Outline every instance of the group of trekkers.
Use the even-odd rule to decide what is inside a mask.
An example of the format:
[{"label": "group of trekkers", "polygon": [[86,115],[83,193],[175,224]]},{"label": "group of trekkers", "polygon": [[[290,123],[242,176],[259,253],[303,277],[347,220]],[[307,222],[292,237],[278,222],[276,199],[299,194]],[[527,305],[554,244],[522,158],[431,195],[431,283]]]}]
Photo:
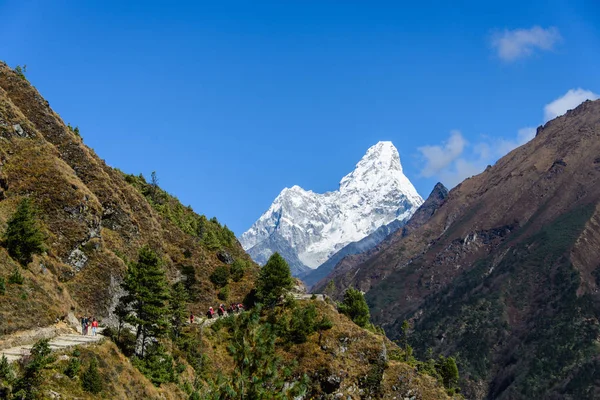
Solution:
[{"label": "group of trekkers", "polygon": [[[224,304],[220,304],[216,312],[220,318],[225,315],[231,315],[240,312],[244,311],[244,305],[240,303],[232,303],[227,309]],[[211,305],[206,314],[207,318],[211,319],[214,317],[215,311]]]},{"label": "group of trekkers", "polygon": [[96,318],[92,318],[91,316],[82,316],[80,320],[81,321],[82,335],[88,335],[89,333],[89,329],[91,326],[91,334],[94,336],[98,335],[97,334],[98,322]]}]

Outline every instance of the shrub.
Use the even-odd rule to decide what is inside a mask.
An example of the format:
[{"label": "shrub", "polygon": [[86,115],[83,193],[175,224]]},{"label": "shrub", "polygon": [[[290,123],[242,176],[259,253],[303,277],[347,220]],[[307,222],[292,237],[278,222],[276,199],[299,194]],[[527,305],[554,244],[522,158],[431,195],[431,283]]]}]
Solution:
[{"label": "shrub", "polygon": [[316,307],[311,303],[309,306],[297,308],[293,310],[287,333],[288,340],[297,344],[305,343],[309,335],[316,331]]},{"label": "shrub", "polygon": [[19,204],[16,212],[9,221],[5,235],[5,245],[10,255],[16,260],[25,265],[31,261],[33,254],[40,254],[45,250],[44,243],[44,235],[37,221],[37,216],[30,199],[26,198]]},{"label": "shrub", "polygon": [[230,289],[229,291],[229,286],[225,286],[219,291],[218,295],[218,299],[223,301],[227,301],[229,297]]},{"label": "shrub", "polygon": [[354,322],[361,327],[365,327],[369,324],[370,316],[369,309],[363,294],[357,289],[350,288],[345,291],[343,301],[338,308],[340,312],[348,316]]},{"label": "shrub", "polygon": [[18,268],[15,268],[13,272],[9,277],[8,282],[12,284],[16,284],[21,285],[24,283],[24,278],[20,272]]},{"label": "shrub", "polygon": [[238,282],[243,278],[245,271],[246,267],[246,263],[245,261],[240,259],[236,259],[230,268],[231,273],[231,277],[234,282]]},{"label": "shrub", "polygon": [[18,65],[14,68],[14,71],[21,79],[26,80],[27,80],[25,74],[27,70],[27,66],[25,65],[22,66]]},{"label": "shrub", "polygon": [[48,339],[37,341],[30,351],[30,357],[22,359],[23,367],[23,373],[16,383],[14,390],[17,399],[20,396],[27,399],[39,397],[39,386],[43,383],[42,371],[52,360],[50,356],[51,352]]},{"label": "shrub", "polygon": [[81,363],[79,359],[75,357],[72,357],[67,365],[64,372],[69,378],[73,379],[78,373],[80,369],[81,365]]},{"label": "shrub", "polygon": [[84,390],[88,392],[93,394],[97,394],[101,392],[103,387],[102,377],[100,375],[97,366],[97,362],[95,358],[92,358],[88,367],[84,372],[82,376],[82,386]]},{"label": "shrub", "polygon": [[6,291],[6,281],[4,277],[0,277],[0,295],[4,295]]},{"label": "shrub", "polygon": [[223,266],[218,266],[213,272],[210,276],[210,279],[213,284],[218,287],[222,287],[226,285],[227,285],[229,278],[229,270],[227,267]]}]

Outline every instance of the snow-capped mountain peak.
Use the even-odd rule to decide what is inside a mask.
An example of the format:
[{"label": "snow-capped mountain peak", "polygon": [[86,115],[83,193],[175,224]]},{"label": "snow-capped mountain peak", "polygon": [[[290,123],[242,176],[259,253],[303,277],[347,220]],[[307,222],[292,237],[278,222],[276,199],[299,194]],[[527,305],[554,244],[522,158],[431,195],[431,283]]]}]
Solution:
[{"label": "snow-capped mountain peak", "polygon": [[[398,151],[390,141],[378,143],[368,149],[366,153],[356,165],[355,169],[341,180],[337,191],[320,194],[305,190],[297,185],[283,189],[266,212],[239,238],[242,245],[257,262],[264,263],[270,254],[276,251],[288,253],[286,259],[294,259],[296,264],[291,266],[297,271],[305,265],[312,268],[316,268],[342,247],[349,243],[362,239],[380,227],[396,220],[407,220],[423,201],[403,172]],[[283,241],[286,249],[281,249]],[[289,254],[292,250],[295,254]]]}]

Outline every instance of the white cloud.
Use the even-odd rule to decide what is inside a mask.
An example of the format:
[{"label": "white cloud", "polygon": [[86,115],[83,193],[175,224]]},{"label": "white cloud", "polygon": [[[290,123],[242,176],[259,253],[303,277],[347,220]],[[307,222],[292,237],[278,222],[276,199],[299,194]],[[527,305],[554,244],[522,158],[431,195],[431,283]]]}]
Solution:
[{"label": "white cloud", "polygon": [[532,55],[535,50],[550,51],[561,40],[561,36],[557,28],[553,27],[545,29],[539,26],[535,26],[529,29],[521,29],[507,30],[494,34],[491,41],[492,47],[496,49],[498,55],[503,61],[510,62]]},{"label": "white cloud", "polygon": [[[448,139],[440,145],[429,145],[418,148],[424,162],[424,166],[421,171],[421,177],[435,177],[451,189],[465,179],[482,172],[487,166],[494,164],[497,160],[516,148],[528,142],[534,138],[536,133],[536,127],[526,127],[518,130],[514,138],[491,138],[487,136],[481,136],[475,143],[471,144],[465,139],[460,131],[452,131]],[[561,97],[548,104],[544,107],[545,121],[564,114],[568,110],[574,108],[587,99],[594,100],[600,98],[600,96],[590,91],[579,89],[572,89]]]},{"label": "white cloud", "polygon": [[435,175],[449,165],[461,155],[467,143],[460,132],[455,130],[451,132],[450,137],[447,142],[437,146],[424,146],[418,148],[426,162],[425,166],[421,172],[421,175],[425,177],[430,177]]},{"label": "white cloud", "polygon": [[548,104],[544,108],[544,122],[551,120],[564,114],[569,110],[573,109],[586,100],[597,100],[600,96],[590,91],[579,88],[569,90],[566,94]]}]

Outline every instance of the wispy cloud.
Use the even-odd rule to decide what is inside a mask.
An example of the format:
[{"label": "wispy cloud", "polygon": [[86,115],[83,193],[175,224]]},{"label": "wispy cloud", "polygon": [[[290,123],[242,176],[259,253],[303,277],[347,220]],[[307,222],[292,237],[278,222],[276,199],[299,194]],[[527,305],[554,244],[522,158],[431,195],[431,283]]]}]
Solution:
[{"label": "wispy cloud", "polygon": [[421,175],[425,177],[431,177],[443,170],[461,155],[467,143],[460,131],[451,131],[449,139],[440,145],[430,146],[424,146],[417,149],[422,155],[425,160],[425,166],[421,172]]},{"label": "wispy cloud", "polygon": [[564,114],[569,110],[576,108],[578,105],[587,100],[597,100],[600,96],[590,91],[579,88],[569,90],[566,94],[560,97],[548,104],[544,107],[544,122],[551,120]]},{"label": "wispy cloud", "polygon": [[556,44],[562,40],[562,38],[557,28],[551,27],[545,29],[539,26],[535,26],[529,29],[522,29],[506,30],[493,34],[491,42],[493,48],[496,50],[498,57],[504,61],[509,62],[532,55],[536,51],[548,51],[553,49]]},{"label": "wispy cloud", "polygon": [[[447,140],[438,145],[429,145],[418,148],[424,165],[421,171],[421,177],[435,177],[449,187],[453,187],[467,178],[483,171],[487,166],[492,164],[511,151],[533,139],[536,133],[536,127],[525,127],[518,130],[514,137],[500,137],[494,138],[482,135],[473,143],[469,143],[458,130],[452,131]],[[564,114],[568,110],[576,107],[586,100],[600,99],[600,95],[588,90],[578,89],[571,89],[567,93],[544,106],[544,122]]]}]

